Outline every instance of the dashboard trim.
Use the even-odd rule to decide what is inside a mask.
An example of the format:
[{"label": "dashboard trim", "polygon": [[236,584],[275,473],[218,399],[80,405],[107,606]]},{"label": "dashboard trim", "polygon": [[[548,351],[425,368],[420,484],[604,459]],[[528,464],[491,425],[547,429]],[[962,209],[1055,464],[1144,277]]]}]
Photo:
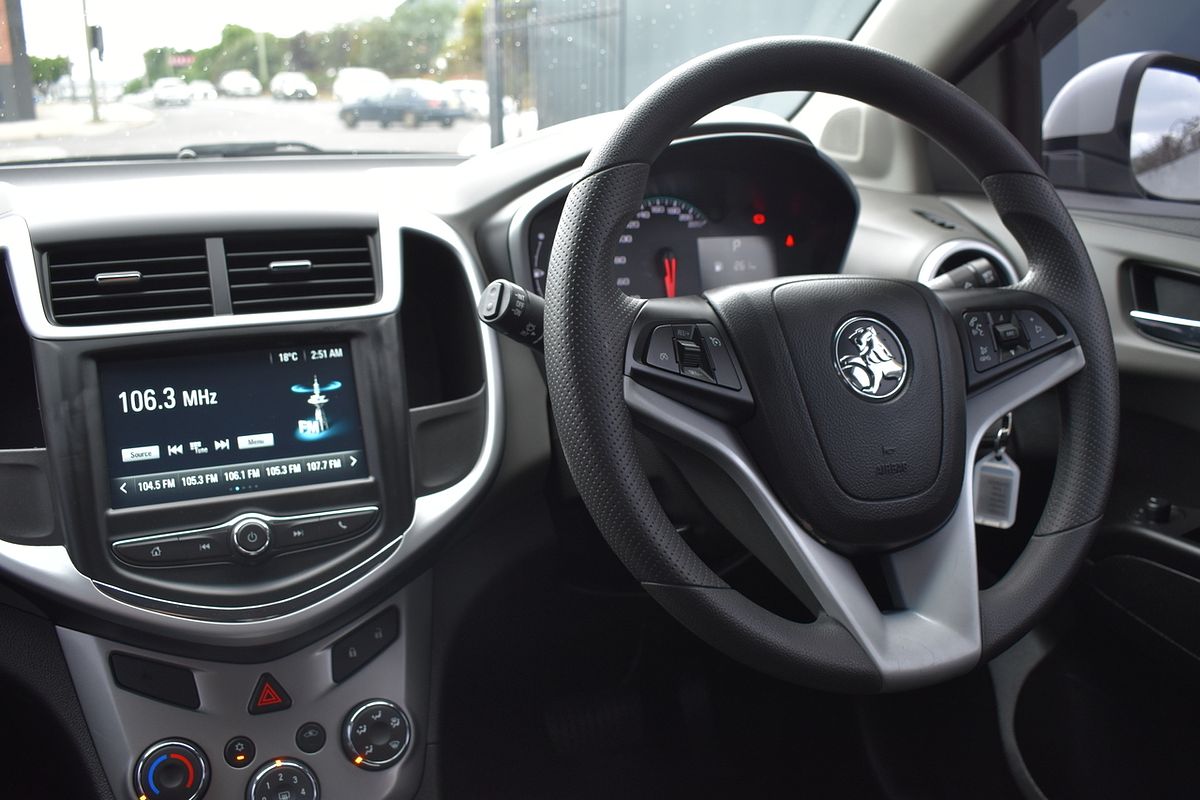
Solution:
[{"label": "dashboard trim", "polygon": [[[254,617],[225,620],[200,619],[182,612],[207,612],[207,607],[140,595],[96,581],[79,571],[64,545],[30,545],[0,540],[0,573],[112,621],[201,644],[222,645],[259,645],[282,641],[353,607],[357,598],[377,587],[406,559],[406,554],[457,520],[482,493],[498,467],[502,449],[503,389],[497,335],[480,323],[478,327],[483,358],[486,395],[485,429],[479,457],[465,477],[447,488],[416,498],[412,519],[407,528],[343,574],[303,592],[252,608]],[[378,214],[384,299],[374,305],[324,312],[286,312],[174,322],[170,329],[250,327],[306,320],[385,315],[398,310],[402,284],[401,235],[408,229],[440,240],[454,251],[476,296],[487,282],[473,249],[449,223],[428,211],[385,204]],[[68,328],[50,325],[43,310],[28,225],[18,214],[0,217],[0,246],[7,250],[9,272],[18,291],[18,303],[31,333],[70,339],[163,332],[166,323]],[[400,547],[407,538],[415,540],[413,548]]]}]

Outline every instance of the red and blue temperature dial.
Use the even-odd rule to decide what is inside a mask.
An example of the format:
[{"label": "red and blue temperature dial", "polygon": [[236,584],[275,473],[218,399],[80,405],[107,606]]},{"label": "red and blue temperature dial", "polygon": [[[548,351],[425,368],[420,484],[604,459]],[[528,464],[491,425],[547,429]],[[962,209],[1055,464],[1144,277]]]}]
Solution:
[{"label": "red and blue temperature dial", "polygon": [[138,760],[133,777],[136,796],[141,800],[201,800],[207,788],[209,779],[209,770],[207,760],[198,746],[184,740],[166,740],[157,743],[148,748]]}]

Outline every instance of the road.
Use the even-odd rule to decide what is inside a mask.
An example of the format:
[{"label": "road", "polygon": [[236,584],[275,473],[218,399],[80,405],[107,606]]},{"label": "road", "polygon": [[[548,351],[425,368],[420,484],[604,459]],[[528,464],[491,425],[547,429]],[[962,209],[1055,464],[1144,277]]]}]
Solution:
[{"label": "road", "polygon": [[377,123],[362,123],[351,131],[338,119],[339,104],[331,100],[301,101],[280,101],[267,97],[196,100],[188,107],[136,109],[113,107],[105,116],[124,120],[99,125],[83,120],[66,125],[59,121],[43,133],[6,138],[4,126],[0,125],[0,162],[145,153],[173,153],[187,145],[255,141],[297,141],[335,151],[474,152],[487,146],[488,130],[485,122],[459,120],[449,129],[431,122],[413,130],[395,126],[383,130]]}]

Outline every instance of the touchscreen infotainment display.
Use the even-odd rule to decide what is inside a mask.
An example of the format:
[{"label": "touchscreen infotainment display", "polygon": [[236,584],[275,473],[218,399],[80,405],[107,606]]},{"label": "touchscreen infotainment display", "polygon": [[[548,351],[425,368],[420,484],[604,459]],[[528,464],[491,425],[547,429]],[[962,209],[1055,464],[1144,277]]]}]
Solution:
[{"label": "touchscreen infotainment display", "polygon": [[121,508],[190,499],[232,495],[364,477],[368,475],[349,344],[343,340],[314,345],[102,362],[99,372],[112,508]]}]

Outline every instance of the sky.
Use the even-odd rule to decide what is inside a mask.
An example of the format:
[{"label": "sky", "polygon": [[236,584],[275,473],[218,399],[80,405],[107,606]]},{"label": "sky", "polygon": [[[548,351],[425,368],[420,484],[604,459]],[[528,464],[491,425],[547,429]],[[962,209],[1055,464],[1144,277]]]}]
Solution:
[{"label": "sky", "polygon": [[[144,73],[143,52],[164,45],[179,50],[204,48],[218,43],[223,26],[233,23],[281,36],[290,36],[303,30],[323,30],[344,22],[389,15],[404,0],[86,0],[89,23],[104,27],[105,61],[96,63],[97,79],[125,82]],[[65,55],[71,58],[76,78],[86,78],[86,50],[83,19],[83,0],[22,0],[27,52],[32,55],[46,57]]]}]

